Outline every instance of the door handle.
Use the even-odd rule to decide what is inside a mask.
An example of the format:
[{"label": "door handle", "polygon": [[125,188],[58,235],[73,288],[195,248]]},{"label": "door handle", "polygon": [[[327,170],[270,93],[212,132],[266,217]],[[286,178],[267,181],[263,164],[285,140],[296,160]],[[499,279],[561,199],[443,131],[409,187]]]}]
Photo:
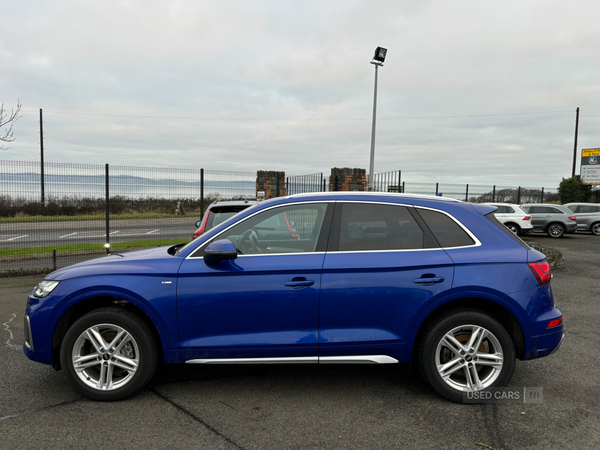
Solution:
[{"label": "door handle", "polygon": [[417,278],[413,280],[414,283],[424,285],[422,286],[432,285],[438,283],[440,283],[444,281],[444,277],[437,277],[433,276],[429,277],[425,276],[420,277],[422,278]]},{"label": "door handle", "polygon": [[314,281],[312,280],[307,280],[306,278],[302,277],[296,277],[289,281],[284,283],[285,285],[286,286],[294,288],[300,288],[314,285]]}]

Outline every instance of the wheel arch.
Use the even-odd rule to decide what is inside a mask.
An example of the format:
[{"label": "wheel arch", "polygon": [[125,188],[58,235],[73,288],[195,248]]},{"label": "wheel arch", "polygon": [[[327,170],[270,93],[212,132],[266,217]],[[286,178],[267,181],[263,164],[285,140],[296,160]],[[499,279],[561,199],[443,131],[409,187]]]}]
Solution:
[{"label": "wheel arch", "polygon": [[488,314],[498,321],[507,331],[513,340],[516,357],[520,360],[524,355],[526,346],[525,341],[525,337],[522,326],[516,316],[508,309],[504,306],[489,299],[478,297],[466,297],[449,301],[439,306],[431,311],[415,325],[407,349],[406,361],[411,362],[416,349],[419,346],[425,335],[425,331],[429,326],[433,322],[439,317],[449,311],[461,308],[466,308],[478,310]]},{"label": "wheel arch", "polygon": [[52,367],[56,370],[61,370],[60,355],[60,349],[65,335],[70,327],[81,317],[88,313],[103,307],[112,306],[116,306],[134,314],[144,321],[151,331],[155,340],[157,343],[158,361],[164,360],[164,354],[162,342],[160,335],[156,326],[149,316],[138,306],[127,300],[112,296],[102,295],[93,297],[87,298],[74,304],[62,314],[55,327],[52,337],[51,345]]}]

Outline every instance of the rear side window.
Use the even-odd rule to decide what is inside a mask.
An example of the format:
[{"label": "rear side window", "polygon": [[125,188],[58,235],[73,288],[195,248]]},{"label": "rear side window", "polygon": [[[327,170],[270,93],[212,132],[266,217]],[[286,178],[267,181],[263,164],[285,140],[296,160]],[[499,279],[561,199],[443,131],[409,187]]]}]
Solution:
[{"label": "rear side window", "polygon": [[460,247],[474,245],[475,241],[468,235],[466,231],[451,218],[443,213],[425,209],[418,208],[417,210],[439,243],[441,247],[449,248],[450,247]]},{"label": "rear side window", "polygon": [[342,208],[340,226],[338,250],[343,251],[394,250],[409,249],[424,249],[424,232],[405,206],[399,206],[364,203],[343,203]]}]

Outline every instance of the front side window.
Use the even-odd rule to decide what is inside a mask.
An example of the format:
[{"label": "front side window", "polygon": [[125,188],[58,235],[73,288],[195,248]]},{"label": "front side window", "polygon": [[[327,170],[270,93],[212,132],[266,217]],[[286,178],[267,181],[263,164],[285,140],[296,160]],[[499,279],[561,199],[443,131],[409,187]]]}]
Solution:
[{"label": "front side window", "polygon": [[217,236],[212,240],[228,239],[232,241],[240,255],[247,255],[314,252],[316,250],[327,207],[325,203],[312,204],[292,205],[273,208],[257,214],[230,228]]},{"label": "front side window", "polygon": [[361,203],[346,203],[342,205],[338,251],[362,251],[385,250],[416,249],[424,249],[424,233],[407,208],[402,206]]}]

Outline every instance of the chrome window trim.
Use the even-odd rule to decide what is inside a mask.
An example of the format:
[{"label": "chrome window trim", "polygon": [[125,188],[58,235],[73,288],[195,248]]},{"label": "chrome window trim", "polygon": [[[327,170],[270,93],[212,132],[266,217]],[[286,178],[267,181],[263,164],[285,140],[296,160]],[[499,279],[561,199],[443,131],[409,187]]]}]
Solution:
[{"label": "chrome window trim", "polygon": [[339,203],[359,203],[364,204],[366,203],[384,205],[400,206],[408,208],[423,209],[432,211],[444,214],[450,218],[462,228],[473,240],[475,244],[456,247],[421,248],[409,249],[374,250],[346,251],[332,251],[328,253],[356,253],[395,252],[418,251],[445,250],[449,250],[461,248],[466,248],[477,247],[482,245],[475,235],[465,226],[452,215],[444,211],[429,207],[401,204],[403,203],[385,202],[380,202],[369,200],[359,201],[349,200],[351,201],[338,200]]},{"label": "chrome window trim", "polygon": [[185,361],[186,364],[315,364],[319,363],[328,364],[394,364],[400,361],[387,355],[353,355],[351,356],[339,356],[319,357],[315,356],[309,357],[278,357],[256,358],[220,358],[198,359],[193,359]]},{"label": "chrome window trim", "polygon": [[[454,247],[422,248],[408,249],[372,250],[346,251],[314,252],[299,252],[281,253],[265,254],[239,255],[238,258],[245,257],[282,256],[287,255],[308,255],[332,253],[341,254],[364,253],[382,253],[405,252],[428,251],[451,250],[456,249],[477,247],[482,245],[478,238],[465,226],[452,215],[444,211],[435,208],[399,203],[368,200],[319,200],[315,201],[311,201],[292,203],[277,205],[258,211],[244,219],[245,221],[260,213],[276,208],[283,207],[290,205],[296,205],[322,203],[352,203],[367,204],[387,205],[429,210],[444,214],[460,226],[471,238],[475,243],[470,245]],[[203,256],[191,257],[204,243],[203,243],[185,258],[198,260],[203,259]],[[236,222],[209,240],[216,240],[220,235],[241,222]],[[305,194],[298,194],[287,198],[299,196]]]},{"label": "chrome window trim", "polygon": [[[335,200],[329,200],[310,201],[289,203],[276,205],[257,211],[240,221],[234,223],[216,235],[201,244],[188,255],[185,259],[203,259],[203,256],[193,257],[192,255],[208,242],[211,241],[217,240],[219,236],[235,226],[246,221],[260,213],[271,210],[272,209],[284,207],[292,205],[315,204],[331,204],[335,203]],[[326,252],[291,252],[293,253],[269,254],[238,255],[238,257],[247,256],[271,256],[312,254],[323,254]]]}]

